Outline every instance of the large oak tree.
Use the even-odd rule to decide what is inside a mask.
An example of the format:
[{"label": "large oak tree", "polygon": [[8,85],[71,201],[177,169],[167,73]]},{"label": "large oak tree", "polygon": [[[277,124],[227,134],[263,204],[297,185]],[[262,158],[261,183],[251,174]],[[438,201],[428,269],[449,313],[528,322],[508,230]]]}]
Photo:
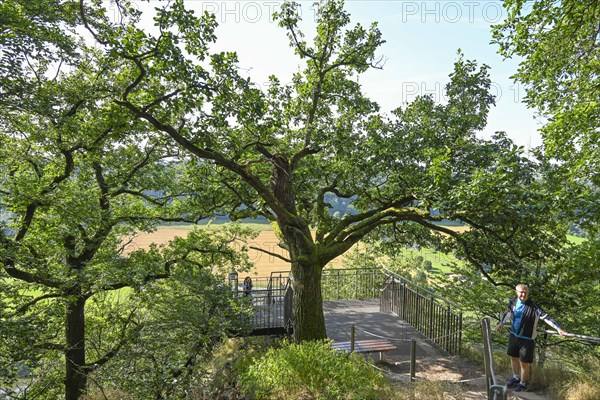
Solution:
[{"label": "large oak tree", "polygon": [[[421,97],[385,116],[376,103],[363,95],[358,77],[370,68],[382,68],[375,51],[384,42],[376,25],[350,27],[350,18],[341,1],[322,1],[316,7],[316,35],[309,42],[299,28],[300,14],[298,3],[284,3],[276,15],[303,67],[287,85],[274,76],[264,92],[239,75],[235,53],[209,54],[209,45],[214,39],[215,18],[207,14],[197,17],[185,8],[184,1],[176,1],[156,12],[156,33],[134,29],[115,32],[90,29],[100,43],[104,43],[111,54],[129,64],[133,73],[128,87],[115,102],[135,116],[148,122],[198,159],[198,176],[228,190],[231,217],[260,216],[277,223],[292,271],[295,296],[293,307],[295,340],[326,338],[321,295],[321,272],[326,264],[372,234],[385,231],[385,238],[398,238],[406,243],[430,242],[444,234],[451,239],[446,245],[456,247],[473,265],[493,264],[494,274],[499,277],[518,267],[519,260],[553,254],[560,246],[560,226],[548,223],[549,207],[544,191],[536,182],[537,164],[531,161],[502,132],[485,141],[478,136],[485,126],[488,110],[494,103],[487,69],[459,56],[446,88],[447,103],[437,105],[430,96]],[[333,216],[326,199],[331,195],[350,200],[356,213]],[[460,234],[437,224],[446,219],[459,220],[471,228]],[[481,270],[495,283],[493,275]]]}]

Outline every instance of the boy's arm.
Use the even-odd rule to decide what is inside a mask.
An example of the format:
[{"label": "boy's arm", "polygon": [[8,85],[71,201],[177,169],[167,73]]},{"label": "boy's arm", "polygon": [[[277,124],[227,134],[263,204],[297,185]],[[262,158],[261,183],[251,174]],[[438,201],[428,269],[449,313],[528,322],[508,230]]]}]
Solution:
[{"label": "boy's arm", "polygon": [[546,313],[543,309],[536,305],[536,312],[541,320],[545,322],[548,325],[557,330],[560,335],[565,335],[567,332],[563,330],[557,322],[548,315],[550,314]]},{"label": "boy's arm", "polygon": [[509,300],[509,302],[506,310],[502,316],[498,325],[497,324],[496,330],[499,331],[504,328],[504,324],[508,316],[510,315],[511,311],[511,304]]}]

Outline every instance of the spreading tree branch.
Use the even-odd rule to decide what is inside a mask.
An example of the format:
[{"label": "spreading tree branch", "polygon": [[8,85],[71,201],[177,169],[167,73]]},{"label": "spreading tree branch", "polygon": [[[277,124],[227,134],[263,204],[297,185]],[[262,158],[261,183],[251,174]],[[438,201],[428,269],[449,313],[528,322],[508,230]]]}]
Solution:
[{"label": "spreading tree branch", "polygon": [[289,259],[283,256],[273,252],[263,249],[259,247],[253,246],[249,246],[250,249],[256,250],[269,255],[280,259],[286,262],[290,263],[293,262]]}]

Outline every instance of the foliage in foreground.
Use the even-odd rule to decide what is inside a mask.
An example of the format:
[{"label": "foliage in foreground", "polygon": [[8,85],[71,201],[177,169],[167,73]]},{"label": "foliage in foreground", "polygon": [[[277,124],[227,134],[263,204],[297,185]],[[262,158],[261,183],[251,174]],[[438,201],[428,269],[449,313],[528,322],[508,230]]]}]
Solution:
[{"label": "foliage in foreground", "polygon": [[313,399],[380,399],[389,398],[390,390],[383,375],[372,367],[363,357],[357,354],[347,355],[333,350],[329,342],[323,341],[312,341],[299,344],[292,344],[284,342],[280,348],[270,348],[263,357],[255,359],[248,369],[239,376],[239,380],[247,398],[268,399],[308,398]]},{"label": "foliage in foreground", "polygon": [[207,373],[206,366],[213,356],[213,349],[227,336],[235,332],[243,332],[249,309],[235,298],[230,290],[222,283],[223,279],[206,270],[194,271],[180,271],[172,279],[147,286],[135,299],[136,306],[143,310],[144,317],[139,318],[138,329],[135,337],[125,345],[114,359],[96,374],[92,376],[94,391],[107,390],[128,394],[128,399],[170,399],[189,398],[189,393],[205,383]]}]

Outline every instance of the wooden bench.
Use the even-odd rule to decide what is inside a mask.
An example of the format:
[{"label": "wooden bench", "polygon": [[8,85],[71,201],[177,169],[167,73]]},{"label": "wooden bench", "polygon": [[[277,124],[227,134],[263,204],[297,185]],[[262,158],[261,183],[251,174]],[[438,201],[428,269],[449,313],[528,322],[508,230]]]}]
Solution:
[{"label": "wooden bench", "polygon": [[[359,353],[370,353],[379,352],[381,361],[383,358],[383,352],[397,350],[397,347],[391,343],[388,339],[375,339],[373,340],[359,340],[354,342],[354,346],[353,351]],[[332,347],[337,350],[342,351],[351,352],[351,342],[350,341],[346,342],[336,342],[332,344]]]}]

